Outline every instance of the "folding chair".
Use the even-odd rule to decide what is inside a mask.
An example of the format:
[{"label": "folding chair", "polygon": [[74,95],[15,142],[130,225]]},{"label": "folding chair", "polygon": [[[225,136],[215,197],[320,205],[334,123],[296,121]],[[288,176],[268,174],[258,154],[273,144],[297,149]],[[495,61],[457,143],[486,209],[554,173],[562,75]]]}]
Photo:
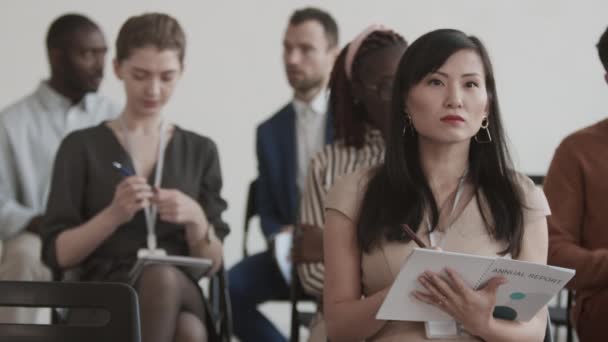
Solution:
[{"label": "folding chair", "polygon": [[[573,294],[571,290],[563,289],[557,294],[556,306],[549,307],[549,313],[550,321],[554,326],[554,339],[557,340],[557,335],[560,327],[565,326],[567,331],[567,342],[573,342],[573,327],[570,318],[570,314],[573,298]],[[543,175],[528,175],[536,185],[542,187],[545,176]],[[566,303],[563,302],[563,295],[566,291]]]},{"label": "folding chair", "polygon": [[[280,298],[279,301],[285,301],[289,300],[291,303],[291,324],[290,341],[299,341],[299,326],[308,326],[315,313],[309,312],[298,312],[297,303],[302,300],[313,300],[305,295],[301,289],[298,277],[294,266],[292,276],[292,283],[289,298]],[[249,255],[247,247],[248,237],[251,219],[257,215],[258,215],[257,206],[255,202],[257,187],[257,178],[250,183],[248,190],[244,224],[243,231],[243,259]]]},{"label": "folding chair", "polygon": [[140,342],[140,321],[137,294],[132,288],[125,284],[113,283],[73,282],[28,282],[6,281],[0,283],[0,306],[65,308],[73,310],[82,309],[95,309],[104,313],[105,319],[88,324],[41,325],[33,324],[12,324],[0,323],[0,340],[15,342],[79,342],[83,341],[94,342]]},{"label": "folding chair", "polygon": [[[558,331],[560,327],[566,327],[566,342],[574,342],[574,331],[570,317],[570,313],[572,305],[574,295],[572,290],[562,289],[557,295],[556,306],[549,307],[549,314],[551,318],[551,322],[555,327],[554,332],[555,340],[557,340]],[[565,291],[566,301],[564,306],[564,304],[562,296]]]}]

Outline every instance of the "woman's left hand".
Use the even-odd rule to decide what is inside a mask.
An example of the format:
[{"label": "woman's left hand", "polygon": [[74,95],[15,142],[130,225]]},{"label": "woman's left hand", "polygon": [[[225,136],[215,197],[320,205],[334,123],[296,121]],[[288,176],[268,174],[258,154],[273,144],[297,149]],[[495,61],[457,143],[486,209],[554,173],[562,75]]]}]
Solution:
[{"label": "woman's left hand", "polygon": [[[209,225],[205,214],[199,203],[179,190],[171,189],[155,188],[154,195],[151,201],[158,206],[158,213],[161,220],[171,223],[185,225],[187,230],[187,234],[201,237],[205,235]],[[192,240],[198,240],[194,236]]]},{"label": "woman's left hand", "polygon": [[428,292],[414,291],[413,296],[417,299],[423,302],[436,307],[447,313],[457,321],[463,324],[464,328],[470,333],[476,336],[483,335],[491,324],[493,317],[493,312],[496,301],[496,294],[498,287],[506,283],[506,279],[502,277],[496,277],[492,278],[481,288],[477,290],[470,288],[456,272],[446,267],[447,277],[429,271],[425,272],[419,276],[418,280]]}]

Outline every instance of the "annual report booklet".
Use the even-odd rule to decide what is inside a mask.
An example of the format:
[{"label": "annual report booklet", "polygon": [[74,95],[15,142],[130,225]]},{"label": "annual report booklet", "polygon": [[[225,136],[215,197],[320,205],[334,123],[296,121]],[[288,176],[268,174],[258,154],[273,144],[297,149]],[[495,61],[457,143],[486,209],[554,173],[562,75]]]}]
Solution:
[{"label": "annual report booklet", "polygon": [[418,278],[422,273],[428,270],[446,276],[444,269],[448,267],[457,272],[470,287],[474,289],[480,288],[490,279],[496,276],[504,276],[508,281],[498,288],[494,316],[502,319],[522,321],[528,321],[562,289],[575,274],[575,270],[499,257],[491,257],[481,256],[428,249],[416,248],[403,265],[388,294],[376,315],[376,319],[387,320],[414,321],[450,321],[452,317],[437,308],[419,301],[410,295],[415,290],[425,291],[424,287],[419,283]]},{"label": "annual report booklet", "polygon": [[134,283],[145,266],[153,264],[165,264],[174,266],[182,269],[196,280],[198,280],[207,274],[207,273],[211,268],[213,264],[212,259],[204,258],[169,255],[143,255],[138,257],[137,261],[129,273],[129,277],[132,283]]}]

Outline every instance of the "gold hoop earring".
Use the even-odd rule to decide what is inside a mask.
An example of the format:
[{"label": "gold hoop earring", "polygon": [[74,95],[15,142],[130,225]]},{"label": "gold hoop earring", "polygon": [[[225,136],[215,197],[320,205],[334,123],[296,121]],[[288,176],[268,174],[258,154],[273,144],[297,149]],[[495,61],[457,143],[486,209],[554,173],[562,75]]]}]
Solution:
[{"label": "gold hoop earring", "polygon": [[492,142],[492,138],[489,129],[489,121],[487,116],[485,116],[482,120],[481,126],[480,129],[477,133],[474,138],[477,143],[481,143],[482,144],[487,143],[491,143]]}]

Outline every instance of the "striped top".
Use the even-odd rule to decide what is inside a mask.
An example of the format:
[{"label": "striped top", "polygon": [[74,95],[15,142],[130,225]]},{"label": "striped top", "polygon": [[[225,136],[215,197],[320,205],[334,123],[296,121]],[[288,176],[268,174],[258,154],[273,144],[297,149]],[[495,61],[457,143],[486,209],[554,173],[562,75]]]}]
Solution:
[{"label": "striped top", "polygon": [[[364,145],[359,149],[352,147],[345,146],[343,142],[339,141],[325,147],[322,151],[318,152],[310,162],[306,184],[301,201],[300,210],[300,224],[306,224],[324,228],[324,210],[327,193],[337,179],[362,168],[368,168],[380,164],[384,158],[385,145],[379,130],[369,129],[366,135]],[[321,297],[323,292],[324,276],[324,263],[300,263],[298,267],[298,274],[305,292],[316,297]]]}]

